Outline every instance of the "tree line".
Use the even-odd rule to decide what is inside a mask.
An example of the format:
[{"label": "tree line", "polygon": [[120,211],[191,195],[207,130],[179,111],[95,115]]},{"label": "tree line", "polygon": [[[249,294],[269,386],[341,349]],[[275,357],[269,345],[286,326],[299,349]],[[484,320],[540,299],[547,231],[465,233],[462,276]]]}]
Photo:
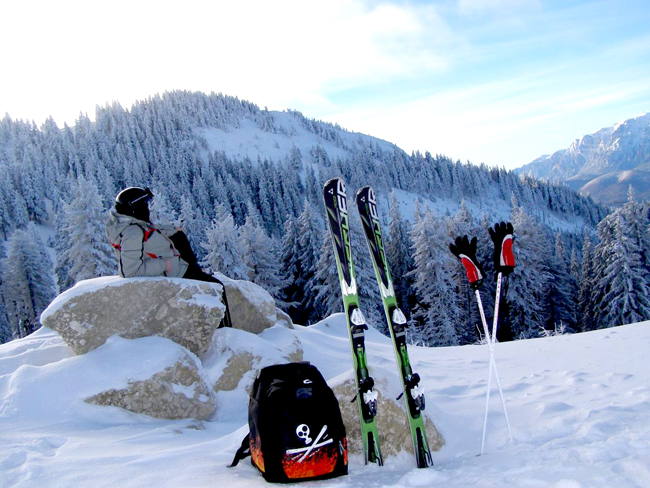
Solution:
[{"label": "tree line", "polygon": [[[387,150],[370,137],[350,134],[336,125],[307,119],[297,112],[288,112],[306,132],[341,149],[334,158],[320,142],[303,152],[295,146],[280,160],[235,158],[219,150],[210,150],[204,130],[237,128],[247,119],[260,131],[296,138],[295,130],[279,124],[273,114],[252,104],[219,94],[172,92],[136,103],[129,111],[116,104],[97,108],[95,122],[81,114],[74,127],[58,128],[52,119],[40,126],[6,116],[0,123],[0,237],[7,242],[3,248],[0,323],[2,341],[22,336],[38,326],[38,315],[55,295],[85,278],[116,274],[116,264],[102,228],[116,192],[127,186],[150,186],[155,194],[152,220],[182,224],[204,266],[237,279],[249,279],[265,287],[299,324],[310,324],[340,309],[340,298],[323,215],[320,191],[327,178],[343,176],[351,189],[371,183],[379,194],[392,195],[387,210],[387,240],[401,301],[410,312],[412,339],[431,345],[464,344],[477,340],[475,308],[446,247],[455,234],[474,232],[484,240],[494,217],[490,201],[510,201],[521,265],[510,280],[503,338],[529,337],[558,324],[572,332],[605,325],[602,320],[615,320],[611,313],[573,316],[565,310],[595,310],[598,297],[578,301],[585,280],[602,282],[607,269],[602,267],[601,241],[614,242],[626,233],[607,210],[563,186],[518,176],[514,172],[452,160],[444,156]],[[437,199],[470,201],[487,215],[472,216],[464,205],[457,215],[434,215],[434,210],[423,205],[406,219],[392,190],[405,190],[434,206]],[[377,324],[383,323],[373,287],[374,279],[361,234],[354,231],[353,244],[362,287],[362,299]],[[554,233],[546,223],[556,214],[582,230]],[[637,235],[647,234],[647,208],[634,202]],[[54,215],[55,235],[46,243],[40,239],[36,227]],[[604,294],[621,285],[612,281],[601,289]],[[647,259],[643,253],[646,270],[638,273],[648,285]],[[628,317],[645,317],[643,312],[629,312]],[[583,249],[590,242],[593,256]],[[645,254],[646,242],[637,242]],[[56,252],[48,255],[46,244]],[[48,275],[51,279],[31,279]]]}]

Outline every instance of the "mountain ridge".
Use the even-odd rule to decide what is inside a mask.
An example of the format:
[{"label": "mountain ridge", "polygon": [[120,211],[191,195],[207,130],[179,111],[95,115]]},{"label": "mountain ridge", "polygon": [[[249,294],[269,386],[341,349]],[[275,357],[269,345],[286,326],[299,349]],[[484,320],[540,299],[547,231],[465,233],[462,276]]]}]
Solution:
[{"label": "mountain ridge", "polygon": [[568,148],[557,151],[551,155],[544,155],[514,171],[537,178],[564,183],[581,194],[591,196],[594,200],[607,205],[620,206],[627,200],[627,191],[630,185],[634,188],[640,200],[650,200],[650,113],[645,113],[610,127],[604,128],[575,140]]}]

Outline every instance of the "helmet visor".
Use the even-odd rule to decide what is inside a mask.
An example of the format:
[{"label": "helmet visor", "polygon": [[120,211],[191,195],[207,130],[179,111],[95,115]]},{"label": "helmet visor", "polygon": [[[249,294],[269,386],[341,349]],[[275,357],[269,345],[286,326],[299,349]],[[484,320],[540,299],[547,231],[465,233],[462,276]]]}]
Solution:
[{"label": "helmet visor", "polygon": [[135,199],[130,202],[130,206],[133,206],[139,203],[147,203],[153,199],[153,194],[149,188],[145,186],[144,190],[144,194],[141,196]]}]

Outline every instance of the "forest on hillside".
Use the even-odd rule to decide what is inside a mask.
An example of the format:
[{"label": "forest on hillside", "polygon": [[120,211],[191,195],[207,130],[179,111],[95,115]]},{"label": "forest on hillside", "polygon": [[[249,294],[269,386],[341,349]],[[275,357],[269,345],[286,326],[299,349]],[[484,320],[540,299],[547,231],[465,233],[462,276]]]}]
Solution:
[{"label": "forest on hillside", "polygon": [[[370,183],[388,202],[383,218],[389,258],[401,302],[409,317],[410,340],[432,346],[473,343],[478,340],[478,314],[461,269],[447,247],[456,235],[470,234],[479,237],[479,257],[489,273],[492,257],[486,228],[494,224],[493,202],[497,200],[510,204],[509,219],[515,227],[518,267],[510,278],[500,320],[501,340],[526,338],[556,330],[574,332],[650,319],[650,244],[650,207],[630,197],[627,206],[612,212],[562,186],[519,175],[503,169],[465,163],[429,153],[410,155],[365,136],[350,133],[336,125],[308,119],[298,112],[286,112],[296,125],[287,128],[275,114],[239,99],[218,94],[171,92],[139,102],[127,110],[117,104],[97,108],[94,122],[82,113],[74,126],[59,128],[51,118],[41,126],[6,116],[0,121],[0,272],[0,342],[24,336],[39,327],[38,316],[56,295],[84,279],[117,274],[116,262],[104,232],[104,221],[118,191],[129,186],[149,186],[154,194],[153,221],[182,225],[205,268],[262,285],[299,325],[311,324],[342,308],[331,247],[324,220],[321,191],[328,178],[344,177],[350,192]],[[298,137],[296,127],[318,141],[308,150],[293,148],[280,159],[237,157],[210,146],[205,130],[230,131],[251,122],[258,132],[291,139]],[[381,330],[384,326],[372,269],[358,224],[352,224],[353,248],[361,289],[361,301],[371,324]],[[437,201],[472,202],[473,215],[463,203],[455,213],[435,212]],[[408,192],[416,203],[411,216],[401,208],[396,192]],[[559,230],[550,224],[554,215],[573,224]],[[494,283],[486,279],[484,297],[494,296]],[[46,243],[41,237],[44,224],[55,230]]]}]

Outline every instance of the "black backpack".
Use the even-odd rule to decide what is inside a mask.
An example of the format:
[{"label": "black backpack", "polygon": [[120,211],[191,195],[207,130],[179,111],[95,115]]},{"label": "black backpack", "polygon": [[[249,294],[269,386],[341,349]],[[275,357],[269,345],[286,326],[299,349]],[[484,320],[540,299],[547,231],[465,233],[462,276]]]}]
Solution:
[{"label": "black backpack", "polygon": [[252,387],[249,404],[249,433],[243,441],[230,467],[236,466],[240,459],[250,456],[253,465],[257,467],[268,482],[285,482],[331,478],[347,474],[347,438],[337,399],[317,368],[307,362],[301,362],[269,366],[261,370]]}]

